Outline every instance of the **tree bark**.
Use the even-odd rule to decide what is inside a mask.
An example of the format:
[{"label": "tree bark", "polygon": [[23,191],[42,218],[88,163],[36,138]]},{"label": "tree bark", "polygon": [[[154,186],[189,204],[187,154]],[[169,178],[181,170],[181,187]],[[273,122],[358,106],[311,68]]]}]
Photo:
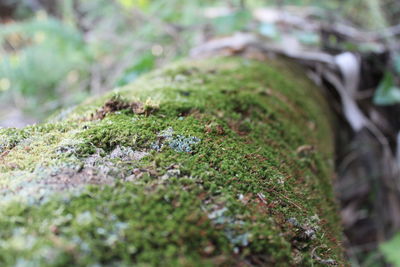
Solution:
[{"label": "tree bark", "polygon": [[43,266],[90,265],[128,266],[132,264],[161,266],[294,266],[345,265],[341,244],[341,229],[332,191],[331,180],[333,176],[333,142],[329,110],[319,91],[295,65],[279,60],[261,62],[240,58],[215,58],[192,61],[184,61],[146,75],[133,83],[53,116],[45,123],[20,129],[0,129],[0,266],[31,263]]}]

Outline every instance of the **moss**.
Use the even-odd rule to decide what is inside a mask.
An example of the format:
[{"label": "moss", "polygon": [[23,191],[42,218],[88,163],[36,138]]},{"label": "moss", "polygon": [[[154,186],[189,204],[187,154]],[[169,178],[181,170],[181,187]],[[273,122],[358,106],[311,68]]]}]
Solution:
[{"label": "moss", "polygon": [[279,61],[259,62],[236,58],[218,58],[192,62],[186,61],[147,75],[132,84],[119,88],[100,98],[92,99],[60,116],[55,116],[47,123],[19,130],[9,129],[1,130],[2,139],[0,165],[0,262],[2,266],[36,264],[42,266],[91,265],[124,266],[136,265],[199,266],[263,265],[286,266],[322,265],[321,259],[344,265],[340,242],[341,230],[331,189],[332,165],[332,140],[328,111],[317,89],[293,65]]}]

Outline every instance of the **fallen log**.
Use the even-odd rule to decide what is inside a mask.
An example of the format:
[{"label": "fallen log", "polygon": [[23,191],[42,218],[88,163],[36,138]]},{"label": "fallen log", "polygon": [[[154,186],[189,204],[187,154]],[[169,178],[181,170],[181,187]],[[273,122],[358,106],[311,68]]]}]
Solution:
[{"label": "fallen log", "polygon": [[134,264],[141,266],[301,266],[345,265],[341,243],[341,228],[332,191],[333,165],[333,140],[330,114],[326,102],[318,90],[295,65],[284,61],[270,59],[264,62],[232,57],[184,61],[146,75],[135,82],[53,116],[45,123],[18,129],[0,129],[0,266],[28,265],[53,266],[130,266]]}]

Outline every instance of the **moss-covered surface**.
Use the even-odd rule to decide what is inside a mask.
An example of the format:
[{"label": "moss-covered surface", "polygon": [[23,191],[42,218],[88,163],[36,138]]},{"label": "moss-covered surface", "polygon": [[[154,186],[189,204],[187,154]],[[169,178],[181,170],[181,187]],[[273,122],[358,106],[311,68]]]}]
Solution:
[{"label": "moss-covered surface", "polygon": [[277,61],[257,62],[239,58],[219,58],[193,62],[183,62],[145,76],[136,82],[53,117],[47,123],[19,129],[0,129],[0,266],[130,266],[134,263],[140,266],[315,266],[337,263],[344,266],[340,242],[341,230],[331,189],[332,167],[332,136],[324,100],[314,86],[289,64]]}]

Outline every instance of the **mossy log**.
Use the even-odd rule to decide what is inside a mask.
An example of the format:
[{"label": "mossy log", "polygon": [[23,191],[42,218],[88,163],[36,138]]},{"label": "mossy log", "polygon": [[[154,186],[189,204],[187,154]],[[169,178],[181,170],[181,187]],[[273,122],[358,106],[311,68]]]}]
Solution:
[{"label": "mossy log", "polygon": [[144,76],[132,84],[119,88],[104,96],[88,100],[83,104],[55,115],[45,123],[18,129],[0,129],[0,266],[11,266],[140,266],[298,266],[345,265],[340,242],[341,230],[333,195],[331,181],[333,174],[333,141],[329,110],[318,89],[306,78],[304,73],[291,64],[277,60],[261,62],[240,58],[217,58],[181,62]]}]

